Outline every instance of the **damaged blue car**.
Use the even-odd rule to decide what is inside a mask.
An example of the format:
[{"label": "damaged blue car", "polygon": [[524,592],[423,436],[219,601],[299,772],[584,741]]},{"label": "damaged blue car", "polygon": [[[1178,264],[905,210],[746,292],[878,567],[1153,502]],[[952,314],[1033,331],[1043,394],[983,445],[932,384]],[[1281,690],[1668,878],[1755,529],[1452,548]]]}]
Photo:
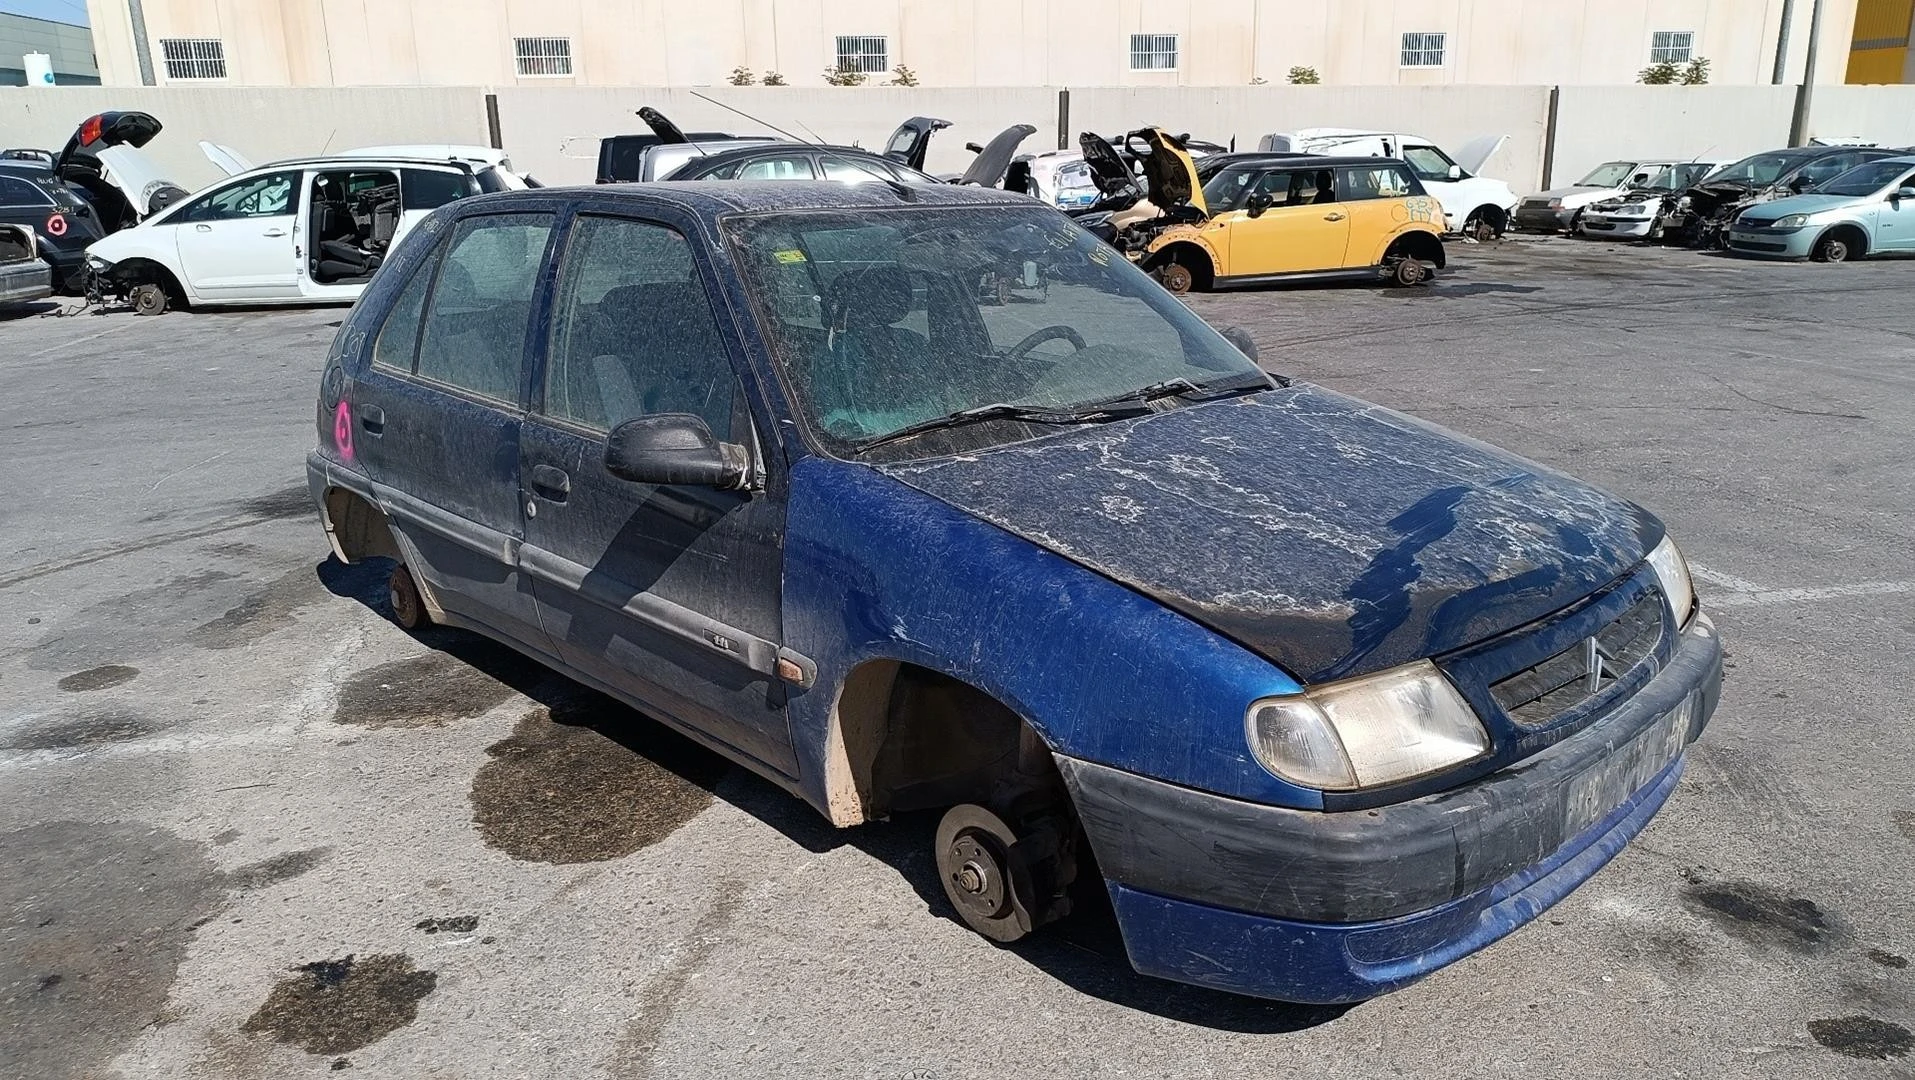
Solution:
[{"label": "damaged blue car", "polygon": [[1593,875],[1664,805],[1718,699],[1722,649],[1675,544],[1653,514],[1554,471],[1379,406],[1263,372],[1246,337],[1221,334],[1055,209],[997,191],[894,185],[676,183],[517,192],[463,200],[436,212],[403,242],[336,335],[321,386],[310,486],[339,559],[391,558],[391,610],[406,628],[436,622],[484,633],[651,714],[851,827],[909,811],[942,811],[931,854],[956,918],[995,942],[1017,941],[1106,892],[1137,971],[1229,991],[1300,1002],[1350,1002],[1399,988],[1516,930]]}]

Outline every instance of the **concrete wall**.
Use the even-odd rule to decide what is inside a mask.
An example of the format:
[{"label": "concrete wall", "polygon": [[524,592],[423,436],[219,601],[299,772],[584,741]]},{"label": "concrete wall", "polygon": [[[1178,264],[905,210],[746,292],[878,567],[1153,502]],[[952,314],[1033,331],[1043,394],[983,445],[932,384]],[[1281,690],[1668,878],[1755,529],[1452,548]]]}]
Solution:
[{"label": "concrete wall", "polygon": [[[1796,95],[1795,86],[1565,86],[1560,89],[1552,186],[1571,183],[1601,162],[1635,155],[1680,158],[1713,157],[1730,160],[1787,144]],[[1845,88],[1821,87],[1817,96]],[[1811,134],[1829,134],[1811,129]]]},{"label": "concrete wall", "polygon": [[[158,78],[160,39],[215,37],[224,43],[231,83],[245,85],[716,85],[736,66],[781,72],[793,86],[818,87],[839,35],[883,36],[889,65],[910,65],[927,86],[1245,86],[1257,79],[1279,84],[1293,65],[1314,66],[1329,85],[1630,83],[1648,62],[1653,32],[1689,31],[1719,84],[1760,84],[1770,79],[1785,0],[1604,0],[1599,4],[1552,0],[701,0],[690,6],[676,0],[142,0]],[[107,83],[137,85],[128,0],[87,0]],[[562,37],[572,42],[573,74],[562,78],[520,78],[514,65],[514,37]],[[1840,82],[1858,0],[1823,0],[1824,81]],[[1128,39],[1135,33],[1177,35],[1179,60],[1174,70],[1131,71]],[[1436,67],[1400,67],[1402,34],[1446,33],[1445,62]],[[1812,3],[1794,4],[1788,80],[1800,80]]]},{"label": "concrete wall", "polygon": [[1112,134],[1152,124],[1227,145],[1234,136],[1240,149],[1255,149],[1262,135],[1323,126],[1378,129],[1422,136],[1453,150],[1469,140],[1487,134],[1508,134],[1510,141],[1487,165],[1484,174],[1506,179],[1519,190],[1540,180],[1548,99],[1547,87],[1264,86],[1256,87],[1155,89],[1093,88],[1071,89],[1070,116],[1072,129]]},{"label": "concrete wall", "polygon": [[1915,85],[1881,86],[1845,86],[1818,86],[1812,95],[1808,131],[1809,136],[1834,136],[1857,135],[1883,145],[1904,147],[1915,146]]},{"label": "concrete wall", "polygon": [[213,87],[110,88],[98,87],[60,87],[52,88],[0,88],[0,146],[25,146],[60,151],[81,121],[98,112],[116,109],[151,112],[166,126],[146,150],[173,180],[192,190],[222,176],[197,148],[200,139],[227,145],[258,163],[356,146],[417,142],[489,143],[483,92],[476,88],[414,89],[291,89],[269,90]]},{"label": "concrete wall", "polygon": [[[634,110],[645,104],[661,110],[683,129],[776,135],[779,128],[797,137],[878,149],[903,119],[919,114],[950,120],[954,126],[933,139],[927,166],[934,172],[961,172],[973,156],[963,148],[968,140],[982,143],[1012,123],[1033,123],[1040,131],[1025,144],[1026,151],[1055,148],[1057,92],[1054,88],[939,90],[892,88],[680,88],[505,87],[498,90],[501,131],[516,164],[548,183],[590,183],[594,177],[598,139],[604,135],[647,131]],[[770,129],[693,95],[697,94],[728,104],[770,124]]]}]

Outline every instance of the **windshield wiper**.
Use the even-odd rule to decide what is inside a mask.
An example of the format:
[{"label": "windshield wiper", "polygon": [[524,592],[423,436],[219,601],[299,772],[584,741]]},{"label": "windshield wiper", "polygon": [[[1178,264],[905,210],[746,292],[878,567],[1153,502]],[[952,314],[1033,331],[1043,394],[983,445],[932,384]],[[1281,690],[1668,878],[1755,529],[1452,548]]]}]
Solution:
[{"label": "windshield wiper", "polygon": [[1182,376],[1164,380],[1108,397],[1081,403],[1075,408],[1097,408],[1131,404],[1142,406],[1151,401],[1166,397],[1177,396],[1202,401],[1244,392],[1269,389],[1271,384],[1267,376],[1260,374],[1254,377],[1239,377],[1213,382],[1196,382]]},{"label": "windshield wiper", "polygon": [[1003,419],[1043,424],[1068,425],[1116,420],[1150,411],[1141,403],[1128,405],[1129,397],[1109,404],[1092,403],[1064,409],[1008,403],[993,403],[959,411],[912,424],[862,442],[856,446],[860,452],[936,430],[960,427],[982,422]]}]

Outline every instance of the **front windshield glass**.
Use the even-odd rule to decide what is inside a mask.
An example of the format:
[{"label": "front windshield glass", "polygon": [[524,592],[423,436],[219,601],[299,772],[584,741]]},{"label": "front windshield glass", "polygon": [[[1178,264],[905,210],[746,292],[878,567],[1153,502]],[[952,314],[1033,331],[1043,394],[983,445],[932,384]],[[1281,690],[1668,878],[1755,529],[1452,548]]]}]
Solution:
[{"label": "front windshield glass", "polygon": [[1803,155],[1794,153],[1774,152],[1752,156],[1725,167],[1708,178],[1712,182],[1738,182],[1758,187],[1770,186],[1781,176],[1799,166],[1804,160]]},{"label": "front windshield glass", "polygon": [[1638,163],[1628,161],[1613,161],[1599,166],[1577,182],[1577,186],[1611,188],[1619,186],[1629,179]]},{"label": "front windshield glass", "polygon": [[[1183,379],[1201,387],[1268,387],[1269,381],[1253,363],[1119,254],[1057,213],[1043,208],[982,206],[843,212],[814,211],[744,216],[727,222],[732,243],[790,389],[815,434],[834,452],[851,455],[875,438],[961,411],[999,404],[1061,410],[1114,398],[1169,380]],[[899,451],[944,452],[1030,437],[1049,430],[1007,420],[950,428],[942,437],[892,443]]]},{"label": "front windshield glass", "polygon": [[1708,176],[1715,167],[1714,163],[1683,163],[1664,168],[1645,186],[1647,190],[1660,191],[1681,191],[1695,185]]},{"label": "front windshield glass", "polygon": [[1872,195],[1891,185],[1911,172],[1912,166],[1905,162],[1877,161],[1858,166],[1838,175],[1813,189],[1816,194],[1858,197]]}]

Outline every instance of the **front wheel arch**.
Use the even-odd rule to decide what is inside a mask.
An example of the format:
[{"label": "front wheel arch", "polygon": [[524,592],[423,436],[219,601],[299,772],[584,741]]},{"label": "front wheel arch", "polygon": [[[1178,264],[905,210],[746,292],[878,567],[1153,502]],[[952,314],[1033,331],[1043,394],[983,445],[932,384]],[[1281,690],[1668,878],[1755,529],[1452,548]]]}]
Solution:
[{"label": "front wheel arch", "polygon": [[1160,271],[1164,266],[1174,263],[1185,267],[1190,271],[1192,279],[1190,291],[1208,291],[1215,283],[1215,262],[1211,253],[1199,244],[1186,240],[1181,240],[1166,245],[1149,255],[1143,262],[1141,268],[1154,274]]},{"label": "front wheel arch", "polygon": [[148,284],[158,285],[173,305],[182,308],[190,307],[191,299],[178,277],[165,265],[153,259],[135,257],[116,264],[104,273],[121,294],[129,293],[138,286]]},{"label": "front wheel arch", "polygon": [[[1847,261],[1865,257],[1869,253],[1867,233],[1863,229],[1852,223],[1845,222],[1829,226],[1817,238],[1811,248],[1811,258],[1816,261]],[[1826,247],[1832,239],[1846,244],[1846,252],[1841,260],[1830,260]]]}]

